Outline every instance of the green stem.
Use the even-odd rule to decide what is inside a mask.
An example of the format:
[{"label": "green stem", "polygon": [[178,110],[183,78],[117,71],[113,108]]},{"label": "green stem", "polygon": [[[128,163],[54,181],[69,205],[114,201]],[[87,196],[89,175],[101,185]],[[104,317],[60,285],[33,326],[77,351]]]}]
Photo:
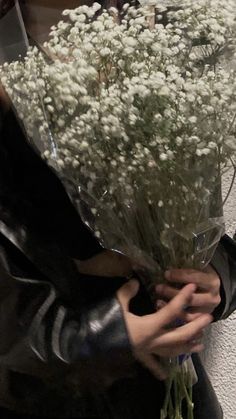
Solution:
[{"label": "green stem", "polygon": [[174,386],[175,410],[175,419],[181,419],[181,406],[180,393],[180,389],[178,377],[178,373],[177,371],[174,377]]},{"label": "green stem", "polygon": [[192,409],[193,405],[193,404],[188,391],[189,385],[189,374],[187,374],[187,379],[185,379],[185,375],[183,371],[181,371],[180,376],[180,380],[182,389],[186,400],[189,407],[190,406]]},{"label": "green stem", "polygon": [[168,408],[169,405],[171,400],[171,390],[173,382],[173,375],[169,375],[171,376],[166,380],[166,393],[164,402],[163,407],[161,411],[161,419],[165,419],[167,418]]},{"label": "green stem", "polygon": [[[179,365],[173,370],[171,375],[166,382],[166,394],[162,410],[161,411],[161,419],[183,419],[182,412],[182,406],[183,400],[186,400],[187,408],[187,419],[194,419],[193,412],[194,406],[192,400],[192,381],[190,372],[185,372],[184,367]],[[173,396],[173,401],[171,400]]]},{"label": "green stem", "polygon": [[183,393],[183,399],[185,399],[187,403],[187,419],[194,419],[193,417],[193,413],[194,405],[192,401],[192,382],[190,373],[185,373],[182,367],[179,374],[180,381],[180,385],[182,389]]}]

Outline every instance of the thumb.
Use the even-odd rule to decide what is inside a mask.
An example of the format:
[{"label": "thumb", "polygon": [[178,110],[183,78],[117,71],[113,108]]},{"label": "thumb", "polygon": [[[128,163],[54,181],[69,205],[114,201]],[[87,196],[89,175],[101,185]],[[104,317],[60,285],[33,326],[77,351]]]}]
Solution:
[{"label": "thumb", "polygon": [[129,311],[129,305],[130,301],[137,293],[139,289],[139,282],[136,280],[133,279],[129,281],[120,288],[117,293],[117,297],[124,311]]}]

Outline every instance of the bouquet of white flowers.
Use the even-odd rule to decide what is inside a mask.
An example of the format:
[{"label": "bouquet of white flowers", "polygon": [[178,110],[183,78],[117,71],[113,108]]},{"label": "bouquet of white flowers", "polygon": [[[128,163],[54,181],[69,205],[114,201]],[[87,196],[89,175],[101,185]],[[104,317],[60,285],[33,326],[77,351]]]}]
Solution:
[{"label": "bouquet of white flowers", "polygon": [[[236,71],[232,66],[236,51],[236,3],[230,0],[172,0],[167,7],[157,3],[154,22],[152,8],[146,4],[139,8],[124,5],[119,19],[113,19],[117,14],[116,8],[99,12],[100,6],[95,2],[92,7],[81,6],[74,10],[65,10],[61,21],[52,28],[49,40],[41,47],[30,48],[25,58],[12,63],[5,63],[0,70],[0,79],[12,101],[30,140],[64,181],[67,189],[83,220],[104,246],[129,256],[152,296],[155,283],[163,281],[163,272],[170,267],[204,269],[211,259],[223,231],[220,178],[236,154],[235,128],[236,116]],[[188,419],[193,418],[193,406],[191,398],[192,379],[185,364],[178,359],[170,362],[173,367],[167,383],[167,393],[161,418],[181,419],[182,400],[187,399]]]}]

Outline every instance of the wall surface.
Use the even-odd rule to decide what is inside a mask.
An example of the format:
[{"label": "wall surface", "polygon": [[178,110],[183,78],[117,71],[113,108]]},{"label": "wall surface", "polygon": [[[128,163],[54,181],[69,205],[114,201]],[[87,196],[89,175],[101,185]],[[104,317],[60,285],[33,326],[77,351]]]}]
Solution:
[{"label": "wall surface", "polygon": [[[206,348],[203,354],[203,360],[224,411],[224,419],[236,419],[236,312],[227,319],[211,326],[206,334]],[[236,229],[236,182],[235,182],[230,196],[225,207],[226,232],[232,236]],[[224,179],[224,193],[228,190],[232,177],[232,173],[228,173]]]}]

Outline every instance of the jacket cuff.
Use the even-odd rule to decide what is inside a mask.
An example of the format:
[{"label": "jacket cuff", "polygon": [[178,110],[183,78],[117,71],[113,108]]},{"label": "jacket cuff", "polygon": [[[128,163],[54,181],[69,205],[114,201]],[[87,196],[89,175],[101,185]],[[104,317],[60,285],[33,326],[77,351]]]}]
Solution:
[{"label": "jacket cuff", "polygon": [[210,264],[214,269],[217,273],[221,281],[220,291],[221,301],[218,307],[214,310],[213,314],[214,322],[223,319],[229,308],[230,300],[229,302],[229,297],[231,293],[229,262],[227,253],[221,243],[219,243],[218,247],[217,247]]},{"label": "jacket cuff", "polygon": [[88,383],[89,387],[94,384],[106,386],[110,385],[116,380],[126,376],[134,374],[134,367],[135,361],[128,335],[121,307],[117,299],[115,298],[105,300],[98,306],[91,308],[81,316],[79,324],[73,320],[67,321],[60,338],[60,352],[59,357],[72,366],[77,368],[85,384]]}]

